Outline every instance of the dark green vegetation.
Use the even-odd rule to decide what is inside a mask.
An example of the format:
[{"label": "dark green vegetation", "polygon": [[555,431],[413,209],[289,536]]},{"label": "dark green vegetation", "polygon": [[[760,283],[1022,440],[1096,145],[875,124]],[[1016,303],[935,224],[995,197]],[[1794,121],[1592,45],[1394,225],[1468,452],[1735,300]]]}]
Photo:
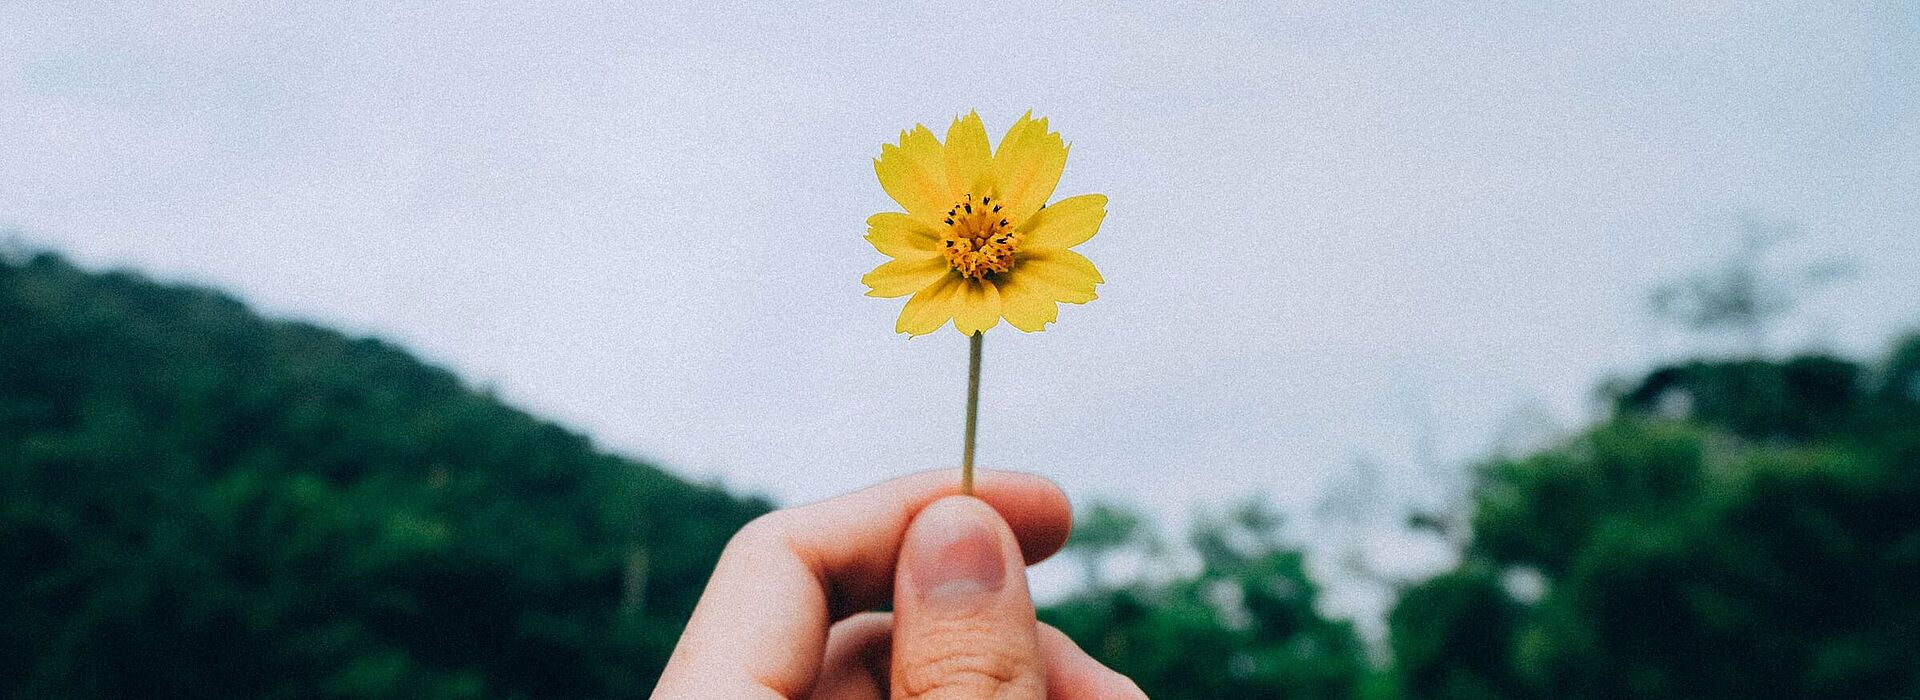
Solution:
[{"label": "dark green vegetation", "polygon": [[[1466,564],[1408,592],[1390,617],[1397,673],[1413,697],[1920,698],[1920,417],[1920,338],[1911,338],[1871,367],[1820,355],[1775,362],[1696,362],[1657,370],[1619,399],[1615,418],[1566,443],[1522,459],[1498,461],[1483,467]],[[1518,601],[1501,581],[1519,570],[1537,574],[1548,584],[1537,601]]]},{"label": "dark green vegetation", "polygon": [[[1326,620],[1314,610],[1318,587],[1307,577],[1301,553],[1285,546],[1279,538],[1280,519],[1255,501],[1242,506],[1222,519],[1204,519],[1192,532],[1189,543],[1201,559],[1201,571],[1193,577],[1162,583],[1108,587],[1095,583],[1079,596],[1042,612],[1041,617],[1078,641],[1090,654],[1131,677],[1153,698],[1343,698],[1356,696],[1368,671],[1360,642],[1349,624]],[[1139,527],[1133,521],[1109,514],[1088,519],[1075,536],[1101,545],[1101,551],[1110,551]]]},{"label": "dark green vegetation", "polygon": [[[1090,574],[1088,591],[1044,614],[1102,659],[1134,677],[1156,698],[1920,698],[1920,338],[1914,336],[1871,365],[1820,355],[1768,361],[1691,362],[1656,370],[1622,393],[1609,420],[1535,454],[1481,465],[1461,566],[1403,590],[1389,617],[1390,664],[1372,669],[1347,627],[1321,618],[1298,552],[1272,536],[1274,522],[1256,509],[1199,529],[1192,544],[1205,562],[1200,575],[1168,582],[1108,587]],[[1104,505],[1090,509],[1073,547],[1091,562],[1129,546],[1152,562],[1165,562],[1135,519]]]},{"label": "dark green vegetation", "polygon": [[[77,270],[55,255],[0,258],[0,697],[636,697],[649,688],[726,537],[768,505],[684,483],[650,467],[597,452],[583,438],[514,410],[387,345],[295,323],[263,321],[220,294]],[[1461,566],[1405,590],[1389,617],[1391,663],[1370,663],[1352,626],[1323,617],[1302,555],[1258,502],[1202,523],[1188,536],[1198,571],[1145,580],[1105,581],[1091,565],[1083,592],[1041,614],[1159,698],[1577,698],[1920,697],[1920,338],[1871,363],[1816,356],[1781,361],[1695,362],[1659,369],[1621,393],[1612,417],[1542,452],[1481,465]],[[1074,546],[1092,564],[1116,552],[1163,560],[1147,523],[1120,508],[1088,511]]]},{"label": "dark green vegetation", "polygon": [[736,528],[768,506],[676,480],[652,467],[596,452],[584,438],[516,411],[387,345],[296,323],[262,321],[229,297],[197,289],[155,285],[133,275],[83,273],[53,255],[0,260],[0,661],[0,697],[445,697],[628,697],[644,694],[665,660],[721,546]]},{"label": "dark green vegetation", "polygon": [[[1135,677],[1155,698],[1920,698],[1920,338],[1914,336],[1872,365],[1819,355],[1768,361],[1692,362],[1655,370],[1619,396],[1611,418],[1539,453],[1481,464],[1462,565],[1404,590],[1389,617],[1391,662],[1370,668],[1350,630],[1315,613],[1315,588],[1302,572],[1300,554],[1272,535],[1274,523],[1256,509],[1199,528],[1192,542],[1206,564],[1195,577],[1154,584],[1099,585],[1044,615],[1102,659]],[[1102,505],[1076,548],[1091,559],[1125,547],[1141,524]],[[1136,549],[1155,560],[1150,540]]]}]

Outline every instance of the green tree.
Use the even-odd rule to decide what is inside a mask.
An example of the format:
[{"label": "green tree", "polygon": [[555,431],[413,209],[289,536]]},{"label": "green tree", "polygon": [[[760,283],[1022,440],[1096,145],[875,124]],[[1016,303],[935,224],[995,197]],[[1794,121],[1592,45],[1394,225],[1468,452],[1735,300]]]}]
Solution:
[{"label": "green tree", "polygon": [[[1779,361],[1690,362],[1654,371],[1620,398],[1615,417],[1572,440],[1528,457],[1487,463],[1481,473],[1468,560],[1460,569],[1417,587],[1399,602],[1390,622],[1402,690],[1417,697],[1863,698],[1920,697],[1920,605],[1910,592],[1920,573],[1920,392],[1915,391],[1920,339],[1909,338],[1878,368],[1818,355]],[[1537,571],[1548,584],[1538,600],[1522,601],[1500,584],[1503,573]]]},{"label": "green tree", "polygon": [[1064,548],[1080,559],[1084,586],[1088,591],[1106,588],[1102,573],[1109,557],[1114,553],[1130,547],[1146,545],[1152,538],[1152,533],[1147,531],[1139,514],[1121,505],[1106,501],[1096,501],[1076,517],[1071,537]]},{"label": "green tree", "polygon": [[[533,418],[378,340],[352,339],[311,325],[263,320],[229,297],[201,289],[155,284],[132,274],[82,272],[55,255],[0,255],[0,645],[0,697],[627,697],[646,692],[664,662],[727,536],[766,507],[594,449],[584,437]],[[635,589],[632,563],[643,552],[646,574]]]},{"label": "green tree", "polygon": [[1096,589],[1042,611],[1042,618],[1059,627],[1100,660],[1135,679],[1154,698],[1354,698],[1366,669],[1361,646],[1349,623],[1324,619],[1315,608],[1319,589],[1306,573],[1303,554],[1282,542],[1279,517],[1262,502],[1250,501],[1221,518],[1201,520],[1190,538],[1202,561],[1199,574],[1169,582],[1149,581]]},{"label": "green tree", "polygon": [[1389,624],[1393,630],[1392,649],[1395,669],[1407,697],[1460,700],[1524,697],[1524,685],[1516,674],[1511,657],[1522,607],[1508,596],[1495,573],[1486,566],[1473,566],[1444,574],[1408,589],[1390,615]]}]

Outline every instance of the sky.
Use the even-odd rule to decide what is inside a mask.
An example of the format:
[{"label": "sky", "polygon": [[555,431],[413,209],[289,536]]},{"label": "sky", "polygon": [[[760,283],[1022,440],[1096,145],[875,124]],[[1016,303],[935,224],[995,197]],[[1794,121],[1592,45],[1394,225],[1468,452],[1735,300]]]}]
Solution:
[{"label": "sky", "polygon": [[1354,463],[1377,463],[1400,496],[1433,490],[1434,464],[1456,469],[1486,454],[1518,425],[1570,431],[1595,416],[1594,386],[1704,346],[1648,318],[1648,291],[1724,258],[1745,217],[1796,231],[1774,254],[1779,267],[1849,260],[1856,274],[1815,294],[1773,335],[1773,349],[1875,353],[1920,318],[1920,8],[1905,2],[1336,3],[967,5],[558,3],[515,9],[488,3],[0,2],[0,231],[83,262],[229,290],[266,313],[390,339],[516,404],[688,477],[796,504],[959,459],[967,342],[951,328],[913,340],[891,333],[901,301],[866,298],[859,277],[885,259],[862,239],[869,214],[896,209],[873,177],[880,144],[919,122],[942,134],[954,116],[978,109],[995,138],[1026,110],[1048,118],[1073,146],[1056,197],[1099,191],[1111,198],[1102,232],[1080,248],[1106,276],[1098,298],[1036,335],[1001,326],[985,338],[980,463],[1046,474],[1082,503],[1099,497],[1138,504],[1171,534],[1193,513],[1256,495],[1278,502],[1310,540],[1312,505],[1344,485]]}]

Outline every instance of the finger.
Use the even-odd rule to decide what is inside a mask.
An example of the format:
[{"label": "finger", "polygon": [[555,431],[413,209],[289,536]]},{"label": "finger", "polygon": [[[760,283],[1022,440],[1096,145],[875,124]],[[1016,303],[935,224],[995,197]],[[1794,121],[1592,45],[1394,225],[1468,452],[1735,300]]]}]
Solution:
[{"label": "finger", "polygon": [[[893,617],[890,613],[871,612],[856,615],[832,626],[820,680],[815,686],[813,697],[818,699],[865,698],[883,699],[889,686],[889,666]],[[1059,629],[1041,622],[1038,626],[1038,648],[1045,674],[1048,700],[1144,700],[1147,696],[1132,680],[1098,662]]]},{"label": "finger", "polygon": [[915,517],[904,539],[894,593],[894,641],[890,682],[894,698],[1014,698],[1038,700],[1045,697],[1045,675],[1038,649],[1037,624],[1027,586],[1022,556],[1011,529],[991,506],[977,499],[959,496],[944,498],[929,505]]},{"label": "finger", "polygon": [[817,700],[884,700],[886,695],[892,620],[890,613],[870,612],[855,615],[832,625],[818,679],[814,685],[811,697]]},{"label": "finger", "polygon": [[[957,491],[958,472],[945,470],[902,477],[865,490],[810,505],[771,513],[748,524],[729,542],[655,691],[657,697],[797,697],[813,686],[831,622],[888,600],[902,534],[915,513],[928,503]],[[1070,529],[1070,510],[1064,495],[1053,483],[1033,475],[981,470],[975,483],[978,496],[1002,513],[1020,537],[1023,556],[1035,562],[1057,551]]]},{"label": "finger", "polygon": [[1050,625],[1039,625],[1038,636],[1040,653],[1045,663],[1047,697],[1051,700],[1146,700],[1147,696],[1131,679],[1107,667],[1091,657],[1066,635]]}]

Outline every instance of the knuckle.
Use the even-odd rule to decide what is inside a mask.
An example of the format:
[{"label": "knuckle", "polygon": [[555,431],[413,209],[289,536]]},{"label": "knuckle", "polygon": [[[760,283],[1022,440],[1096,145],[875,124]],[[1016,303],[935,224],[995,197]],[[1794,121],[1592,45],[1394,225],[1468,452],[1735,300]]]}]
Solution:
[{"label": "knuckle", "polygon": [[782,511],[774,511],[757,517],[743,526],[730,537],[722,550],[721,565],[740,562],[759,560],[771,555],[794,551],[792,519]]},{"label": "knuckle", "polygon": [[897,679],[897,697],[921,699],[950,698],[1039,698],[1045,686],[1029,667],[1013,654],[995,645],[983,645],[977,648],[950,648],[916,661],[900,671],[901,677]]},{"label": "knuckle", "polygon": [[772,546],[783,546],[786,540],[787,526],[784,511],[774,511],[758,516],[735,532],[726,545],[725,550],[756,550]]}]

